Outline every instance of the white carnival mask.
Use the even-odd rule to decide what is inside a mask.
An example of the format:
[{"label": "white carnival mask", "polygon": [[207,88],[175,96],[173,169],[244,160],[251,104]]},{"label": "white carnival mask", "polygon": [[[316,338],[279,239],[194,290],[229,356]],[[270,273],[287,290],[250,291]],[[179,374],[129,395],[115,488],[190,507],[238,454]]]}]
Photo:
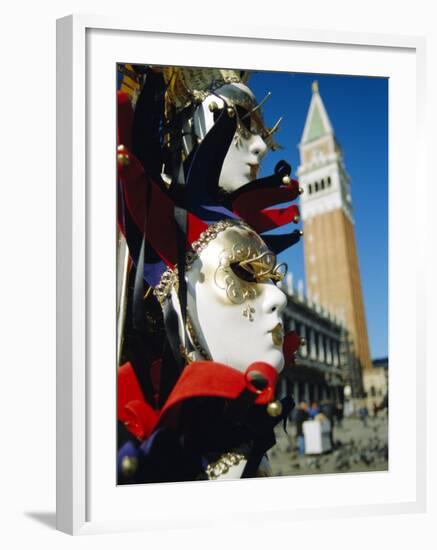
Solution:
[{"label": "white carnival mask", "polygon": [[[188,268],[186,273],[188,314],[187,333],[195,350],[193,359],[202,361],[205,357],[232,367],[243,372],[254,362],[262,361],[271,365],[279,372],[284,367],[283,346],[284,330],[281,316],[286,303],[285,294],[274,284],[284,276],[276,262],[276,257],[267,247],[259,235],[244,224],[233,224],[216,234],[203,248],[201,244],[197,257]],[[178,310],[176,292],[172,290],[172,300]]]},{"label": "white carnival mask", "polygon": [[214,94],[208,95],[195,111],[193,122],[196,135],[202,140],[214,124],[214,110],[223,108],[227,105],[232,105],[238,117],[237,129],[223,164],[218,186],[227,192],[232,192],[258,177],[261,161],[267,152],[268,147],[262,136],[267,137],[268,133],[262,122],[262,118],[258,110],[255,97],[252,92],[244,83],[231,83],[224,85],[216,90]]}]

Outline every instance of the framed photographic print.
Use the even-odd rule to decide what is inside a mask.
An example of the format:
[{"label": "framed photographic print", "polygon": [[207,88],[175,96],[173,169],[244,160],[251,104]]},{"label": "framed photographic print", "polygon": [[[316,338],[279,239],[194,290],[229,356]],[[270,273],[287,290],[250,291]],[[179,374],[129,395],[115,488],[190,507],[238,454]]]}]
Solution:
[{"label": "framed photographic print", "polygon": [[[300,31],[239,30],[224,37],[220,29],[159,29],[121,21],[73,16],[58,21],[58,233],[57,448],[58,528],[69,533],[185,525],[206,526],[227,518],[232,521],[421,510],[424,505],[425,474],[418,457],[425,441],[419,423],[425,362],[419,353],[424,302],[411,286],[414,270],[405,268],[405,249],[419,277],[423,259],[416,238],[421,226],[411,205],[411,189],[418,197],[422,185],[420,156],[423,43],[420,39],[378,36],[326,35]],[[415,171],[406,172],[403,160],[408,156]]]}]

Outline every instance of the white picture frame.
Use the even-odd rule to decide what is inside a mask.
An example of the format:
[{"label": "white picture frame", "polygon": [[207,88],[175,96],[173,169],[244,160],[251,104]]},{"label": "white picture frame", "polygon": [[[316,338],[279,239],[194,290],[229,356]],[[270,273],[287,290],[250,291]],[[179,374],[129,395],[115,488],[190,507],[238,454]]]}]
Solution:
[{"label": "white picture frame", "polygon": [[[409,235],[398,241],[405,213],[408,184],[424,194],[424,115],[425,43],[424,38],[329,32],[323,33],[285,28],[233,26],[231,30],[193,23],[184,27],[144,24],[134,20],[72,15],[57,21],[57,529],[72,534],[161,527],[204,526],[218,523],[226,516],[231,522],[292,517],[296,519],[424,511],[426,498],[425,429],[425,251],[415,236],[425,229],[417,207],[408,214]],[[115,295],[115,274],[108,272],[99,294],[95,291],[106,266],[114,265],[115,238],[105,230],[113,223],[115,198],[108,176],[115,173],[115,155],[107,156],[115,142],[114,120],[115,64],[110,108],[110,96],[100,97],[100,110],[108,106],[107,126],[94,124],[93,96],[99,93],[89,85],[106,85],[114,55],[121,61],[150,63],[231,66],[266,69],[285,70],[287,61],[272,53],[289,48],[307,57],[306,72],[335,72],[334,58],[340,68],[347,52],[354,54],[356,66],[369,70],[376,58],[388,57],[378,70],[393,81],[390,93],[390,312],[390,469],[388,473],[348,474],[217,483],[191,483],[128,487],[108,486],[112,463],[115,473],[115,373],[111,368],[111,357],[115,357],[115,314],[108,320]],[[409,248],[411,272],[407,273],[410,287],[414,267],[415,291],[398,303],[404,280],[401,245]],[[315,506],[296,496],[299,505],[281,497],[282,490],[302,495],[309,486],[321,496]],[[401,315],[407,311],[414,320],[415,331],[407,342]],[[405,174],[399,160],[409,147],[414,173]],[[401,407],[407,391],[415,412],[407,421]],[[327,496],[335,484],[341,497],[330,504]],[[139,45],[144,38],[156,46],[151,55]],[[182,497],[190,504],[178,512],[174,502]],[[106,186],[95,187],[97,165]],[[401,423],[408,434],[409,449],[402,439]],[[218,56],[214,43],[220,43],[226,55]],[[372,487],[380,487],[380,498],[372,498]],[[408,380],[402,369],[415,367]],[[300,70],[296,62],[289,62],[289,70]],[[198,44],[209,44],[208,57]],[[248,52],[261,52],[258,56],[248,58]],[[97,157],[89,150],[97,144]],[[410,85],[402,82],[406,72]],[[403,121],[395,114],[404,111]],[[147,506],[152,500],[160,505]],[[370,492],[366,497],[364,485]]]}]

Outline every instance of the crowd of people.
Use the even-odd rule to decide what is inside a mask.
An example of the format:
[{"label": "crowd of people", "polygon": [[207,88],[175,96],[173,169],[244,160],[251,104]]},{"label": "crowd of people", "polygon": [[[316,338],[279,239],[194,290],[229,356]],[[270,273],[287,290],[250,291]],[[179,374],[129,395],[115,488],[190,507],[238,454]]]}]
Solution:
[{"label": "crowd of people", "polygon": [[[311,404],[304,400],[300,401],[296,408],[292,411],[291,420],[294,422],[296,430],[297,446],[299,456],[304,456],[306,451],[305,443],[304,424],[307,421],[319,421],[317,422],[329,421],[329,438],[331,450],[335,450],[336,446],[334,439],[334,425],[341,429],[344,415],[343,404],[330,399],[327,399],[320,402],[312,401]],[[365,428],[368,424],[369,410],[365,404],[364,404],[356,410],[357,416],[361,421]],[[373,412],[373,416],[376,417],[380,411],[388,409],[388,395],[386,395],[379,405],[375,406]]]}]

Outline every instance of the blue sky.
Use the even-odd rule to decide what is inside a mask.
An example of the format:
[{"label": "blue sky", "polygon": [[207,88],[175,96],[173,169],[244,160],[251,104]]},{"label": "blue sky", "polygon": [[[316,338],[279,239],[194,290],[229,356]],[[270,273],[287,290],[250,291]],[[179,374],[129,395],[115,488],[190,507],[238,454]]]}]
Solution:
[{"label": "blue sky", "polygon": [[[293,176],[299,164],[298,144],[301,138],[311,96],[311,82],[318,80],[319,90],[336,136],[343,149],[345,166],[351,178],[351,190],[355,221],[355,229],[371,351],[372,358],[386,356],[388,352],[388,80],[381,78],[310,74],[260,72],[252,76],[249,84],[260,101],[269,90],[273,94],[264,107],[264,117],[267,125],[271,127],[280,115],[284,117],[280,130],[276,135],[277,141],[283,146],[283,150],[268,154],[263,163],[262,175],[271,174],[276,163],[283,158],[293,166]],[[287,262],[295,281],[305,279],[303,253],[303,246],[299,244],[283,254],[281,260]]]}]

